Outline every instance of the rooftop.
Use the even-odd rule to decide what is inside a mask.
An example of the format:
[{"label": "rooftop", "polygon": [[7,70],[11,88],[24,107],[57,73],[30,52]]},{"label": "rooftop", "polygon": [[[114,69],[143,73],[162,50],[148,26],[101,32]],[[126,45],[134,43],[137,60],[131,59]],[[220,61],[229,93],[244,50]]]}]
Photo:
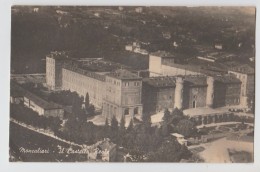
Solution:
[{"label": "rooftop", "polygon": [[62,51],[55,51],[51,52],[48,56],[47,54],[47,57],[53,58],[57,60],[68,59],[69,57],[67,53],[68,52]]},{"label": "rooftop", "polygon": [[229,83],[241,83],[241,81],[234,76],[229,74],[225,74],[227,75],[222,75],[216,76],[214,77],[216,81],[217,81],[228,84]]},{"label": "rooftop", "polygon": [[185,64],[169,63],[164,63],[164,62],[161,64],[169,66],[176,68],[183,69],[188,71],[192,71],[197,73],[206,75],[211,76],[219,75],[225,71],[221,71],[216,68],[210,66],[190,64]]},{"label": "rooftop", "polygon": [[89,77],[102,81],[105,81],[105,75],[97,72],[88,71],[88,70],[80,68],[79,65],[80,65],[79,62],[69,61],[71,62],[64,63],[63,67],[68,70],[70,70],[86,76]]},{"label": "rooftop", "polygon": [[145,83],[152,86],[157,87],[175,87],[176,79],[176,77],[174,76],[163,76],[161,77],[154,77],[144,78],[143,81]]},{"label": "rooftop", "polygon": [[119,69],[115,71],[107,74],[107,76],[113,77],[119,79],[142,79],[135,74],[127,70],[123,69]]},{"label": "rooftop", "polygon": [[207,80],[206,76],[200,75],[188,75],[184,76],[184,78],[185,82],[189,84],[191,86],[207,86],[207,81],[205,80]]},{"label": "rooftop", "polygon": [[95,72],[112,72],[118,69],[130,69],[130,67],[123,65],[119,63],[117,63],[110,61],[105,60],[101,58],[84,58],[86,59],[81,59],[75,60],[80,63],[78,63],[79,68],[90,71]]},{"label": "rooftop", "polygon": [[49,109],[62,109],[62,106],[52,102],[52,103],[46,101],[39,97],[34,94],[27,91],[24,96],[25,97],[26,97],[42,108],[46,110]]},{"label": "rooftop", "polygon": [[[145,78],[144,77],[143,82],[154,87],[175,87],[176,85],[176,76],[160,76],[158,77],[153,77]],[[185,84],[189,84],[189,86],[207,86],[206,77],[207,76],[201,75],[185,75],[187,76],[183,76],[185,83]]]},{"label": "rooftop", "polygon": [[255,69],[248,65],[249,64],[245,64],[243,65],[242,65],[230,68],[229,71],[232,71],[245,74],[254,74],[255,73]]},{"label": "rooftop", "polygon": [[171,58],[169,57],[173,58],[174,56],[174,55],[170,53],[165,51],[159,51],[161,50],[155,52],[149,53],[152,55],[162,57],[168,57]]}]

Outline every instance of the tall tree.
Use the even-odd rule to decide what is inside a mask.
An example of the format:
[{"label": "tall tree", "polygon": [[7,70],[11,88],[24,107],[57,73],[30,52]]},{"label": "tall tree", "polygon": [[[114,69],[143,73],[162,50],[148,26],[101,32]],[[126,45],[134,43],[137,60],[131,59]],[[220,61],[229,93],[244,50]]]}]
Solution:
[{"label": "tall tree", "polygon": [[115,116],[113,115],[112,119],[111,120],[111,140],[115,143],[119,142],[118,141],[118,122]]},{"label": "tall tree", "polygon": [[154,151],[149,154],[148,155],[148,160],[146,161],[153,162],[178,162],[182,159],[186,159],[186,158],[191,156],[191,155],[190,151],[186,148],[179,144],[176,139],[170,137],[170,138],[164,141],[163,142],[160,147],[160,148],[155,151]]},{"label": "tall tree", "polygon": [[172,112],[172,122],[175,126],[180,120],[185,119],[185,117],[182,111],[177,108],[175,108]]},{"label": "tall tree", "polygon": [[170,111],[167,109],[165,109],[163,119],[164,121],[168,121],[170,117]]},{"label": "tall tree", "polygon": [[122,117],[120,121],[120,125],[119,130],[122,134],[123,133],[125,132],[125,117],[123,114]]},{"label": "tall tree", "polygon": [[181,134],[185,136],[186,137],[192,136],[192,135],[196,134],[196,130],[197,131],[195,123],[187,119],[184,119],[180,121],[179,122],[176,127],[176,131]]},{"label": "tall tree", "polygon": [[85,109],[88,109],[89,105],[90,105],[89,100],[89,95],[87,91],[85,98],[85,103],[84,101],[85,105]]},{"label": "tall tree", "polygon": [[105,124],[105,125],[103,129],[104,129],[103,132],[104,137],[106,138],[110,137],[111,133],[110,135],[110,129],[111,129],[108,122],[108,120],[106,117]]},{"label": "tall tree", "polygon": [[133,120],[132,117],[127,128],[127,132],[131,132],[132,131],[134,127],[133,122]]}]

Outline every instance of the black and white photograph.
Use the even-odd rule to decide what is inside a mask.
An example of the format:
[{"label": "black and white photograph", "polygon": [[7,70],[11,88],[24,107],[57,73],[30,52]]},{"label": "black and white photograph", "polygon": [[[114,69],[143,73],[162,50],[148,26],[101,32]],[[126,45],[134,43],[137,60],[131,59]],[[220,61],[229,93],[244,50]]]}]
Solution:
[{"label": "black and white photograph", "polygon": [[77,5],[73,6],[13,5],[10,10],[11,14],[10,56],[11,62],[10,72],[9,127],[9,162],[76,162],[163,163],[254,163],[255,99],[255,55],[256,7],[251,6],[95,6]]}]

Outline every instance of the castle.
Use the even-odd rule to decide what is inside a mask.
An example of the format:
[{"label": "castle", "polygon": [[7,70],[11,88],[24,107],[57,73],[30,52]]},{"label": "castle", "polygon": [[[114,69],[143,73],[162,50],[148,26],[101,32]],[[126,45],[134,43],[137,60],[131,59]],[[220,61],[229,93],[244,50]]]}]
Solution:
[{"label": "castle", "polygon": [[240,105],[241,93],[241,85],[243,82],[232,73],[219,75],[215,74],[213,75],[211,71],[199,70],[194,67],[189,69],[185,65],[185,70],[171,67],[175,59],[151,53],[149,61],[149,67],[150,77],[145,78],[138,76],[139,72],[133,70],[129,67],[113,62],[105,60],[101,58],[73,59],[67,57],[63,54],[58,52],[54,52],[46,57],[46,82],[48,87],[52,90],[68,90],[75,91],[81,96],[85,96],[88,92],[91,103],[98,108],[102,109],[102,115],[110,120],[114,114],[119,121],[123,115],[131,115],[132,117],[146,113],[151,113],[160,111],[166,108],[172,108],[187,109],[201,107],[210,107],[212,108],[226,106]]}]

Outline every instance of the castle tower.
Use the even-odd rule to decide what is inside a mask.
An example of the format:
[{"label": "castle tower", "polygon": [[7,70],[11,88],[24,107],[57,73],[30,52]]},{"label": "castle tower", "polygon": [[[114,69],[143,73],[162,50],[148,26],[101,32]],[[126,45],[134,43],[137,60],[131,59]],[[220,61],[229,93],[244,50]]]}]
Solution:
[{"label": "castle tower", "polygon": [[176,80],[175,95],[175,102],[174,107],[180,109],[182,109],[183,105],[182,107],[183,103],[183,85],[184,81],[182,77],[177,77]]},{"label": "castle tower", "polygon": [[207,79],[207,86],[208,84],[207,89],[206,105],[208,107],[213,107],[214,91],[214,78],[210,76],[208,76]]},{"label": "castle tower", "polygon": [[62,83],[62,67],[63,61],[61,57],[57,56],[57,53],[52,53],[46,57],[46,83],[48,87],[52,90],[57,90],[61,89]]}]

